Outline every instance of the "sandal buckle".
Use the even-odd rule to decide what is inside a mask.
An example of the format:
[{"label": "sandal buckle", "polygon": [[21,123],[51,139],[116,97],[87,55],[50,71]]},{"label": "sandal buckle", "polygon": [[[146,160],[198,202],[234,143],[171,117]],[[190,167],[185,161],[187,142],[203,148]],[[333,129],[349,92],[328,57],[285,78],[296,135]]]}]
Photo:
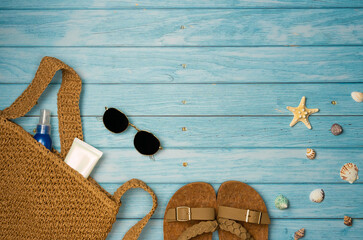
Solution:
[{"label": "sandal buckle", "polygon": [[[191,211],[190,207],[182,206],[181,207],[177,207],[176,210],[176,220],[180,222],[190,221],[191,219]],[[182,211],[184,211],[186,210],[186,215],[185,212],[184,213],[184,215]]]},{"label": "sandal buckle", "polygon": [[246,214],[246,218],[245,222],[248,223],[249,221],[250,214],[250,210],[248,209]]},{"label": "sandal buckle", "polygon": [[[252,211],[254,210],[250,211],[249,208],[246,213],[246,217],[245,222],[247,223],[251,222],[252,223],[261,224],[262,214],[262,212]],[[251,215],[249,214],[252,213]],[[252,218],[251,220],[249,219]]]},{"label": "sandal buckle", "polygon": [[259,212],[258,224],[262,223],[261,222],[262,214],[262,212]]}]

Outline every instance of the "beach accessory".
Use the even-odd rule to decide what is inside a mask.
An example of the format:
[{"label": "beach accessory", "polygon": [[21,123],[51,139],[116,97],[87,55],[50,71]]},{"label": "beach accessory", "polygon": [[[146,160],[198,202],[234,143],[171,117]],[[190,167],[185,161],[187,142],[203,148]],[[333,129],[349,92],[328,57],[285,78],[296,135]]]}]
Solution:
[{"label": "beach accessory", "polygon": [[[246,240],[251,239],[260,240],[268,240],[268,224],[270,224],[270,219],[268,215],[266,206],[262,198],[258,193],[258,192],[248,185],[244,183],[236,181],[229,181],[222,184],[219,189],[217,196],[218,214],[217,218],[220,225],[219,236],[219,240]],[[223,225],[220,223],[226,223]]]},{"label": "beach accessory", "polygon": [[127,129],[129,125],[136,129],[137,132],[134,138],[134,146],[138,152],[144,155],[151,156],[153,155],[162,148],[159,140],[156,136],[151,133],[147,131],[141,130],[131,123],[129,121],[127,117],[124,113],[119,110],[115,108],[109,108],[105,107],[106,110],[103,116],[103,122],[106,128],[110,131],[114,133],[122,133]]},{"label": "beach accessory", "polygon": [[[252,188],[246,184],[235,181],[230,181],[222,184],[218,192],[218,197],[216,198],[215,192],[212,186],[206,183],[197,182],[186,185],[179,189],[173,196],[167,205],[164,217],[164,240],[187,240],[191,239],[206,240],[212,240],[212,232],[219,230],[219,239],[224,240],[268,240],[268,225],[270,222],[266,207],[260,195]],[[215,214],[217,209],[217,217]]]},{"label": "beach accessory", "polygon": [[51,150],[52,146],[52,142],[50,134],[51,130],[50,121],[50,110],[46,109],[41,109],[40,111],[40,115],[39,122],[37,125],[36,130],[36,134],[35,132],[34,139],[35,139],[42,144],[49,150]]},{"label": "beach accessory", "polygon": [[210,184],[199,182],[191,183],[184,186],[177,191],[170,200],[166,208],[164,219],[164,224],[163,228],[164,234],[164,240],[187,240],[199,236],[197,240],[212,240],[212,233],[218,228],[218,224],[216,221],[215,211],[216,207],[216,196],[215,191]]},{"label": "beach accessory", "polygon": [[[81,90],[81,79],[74,70],[56,58],[44,57],[41,62],[32,82],[22,94],[10,107],[0,111],[0,201],[1,205],[0,224],[0,239],[105,239],[110,231],[113,224],[116,220],[116,216],[121,205],[121,197],[128,190],[134,188],[140,188],[146,191],[152,196],[153,206],[150,212],[127,232],[123,239],[136,240],[144,227],[156,209],[157,201],[155,194],[143,181],[132,179],[117,189],[113,195],[109,194],[91,177],[85,178],[79,173],[64,162],[64,158],[67,154],[75,138],[83,139],[83,135],[79,105],[79,98]],[[62,81],[57,100],[61,152],[51,151],[47,149],[20,126],[10,120],[24,116],[35,104],[58,70],[62,70]]]},{"label": "beach accessory", "polygon": [[86,178],[88,178],[88,177],[99,160],[103,154],[104,153],[81,140],[77,138],[75,138],[71,147],[64,161],[70,166],[74,169],[76,170]]}]

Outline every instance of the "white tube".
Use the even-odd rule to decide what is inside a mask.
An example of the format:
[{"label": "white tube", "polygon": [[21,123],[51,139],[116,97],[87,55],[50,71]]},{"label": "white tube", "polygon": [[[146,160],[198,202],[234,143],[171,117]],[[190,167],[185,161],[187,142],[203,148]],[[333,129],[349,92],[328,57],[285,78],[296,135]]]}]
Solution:
[{"label": "white tube", "polygon": [[103,153],[97,149],[77,138],[75,138],[69,151],[65,159],[65,162],[71,167],[77,171],[81,174],[86,178],[89,176],[96,164],[101,157]]}]

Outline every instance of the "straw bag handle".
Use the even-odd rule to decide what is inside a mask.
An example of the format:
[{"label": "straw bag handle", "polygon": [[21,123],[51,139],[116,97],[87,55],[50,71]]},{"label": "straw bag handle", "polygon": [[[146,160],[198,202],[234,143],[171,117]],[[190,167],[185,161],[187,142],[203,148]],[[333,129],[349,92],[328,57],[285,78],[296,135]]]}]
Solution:
[{"label": "straw bag handle", "polygon": [[137,240],[142,230],[145,226],[151,217],[154,213],[157,207],[157,198],[155,194],[152,190],[147,184],[142,181],[138,179],[132,179],[127,182],[117,189],[113,196],[119,202],[121,202],[121,197],[130,189],[136,188],[140,188],[144,190],[150,194],[152,198],[153,202],[153,204],[152,208],[148,214],[131,228],[125,235],[123,238],[125,240]]},{"label": "straw bag handle", "polygon": [[40,64],[33,80],[23,93],[12,103],[12,105],[2,111],[0,109],[0,116],[10,119],[15,119],[23,116],[30,111],[51,81],[53,77],[58,70],[62,70],[62,82],[57,97],[57,101],[59,125],[59,131],[61,146],[61,154],[64,158],[71,146],[73,141],[76,137],[83,140],[83,135],[82,128],[79,105],[79,100],[82,84],[80,77],[73,69],[56,58],[50,57],[44,57]]}]

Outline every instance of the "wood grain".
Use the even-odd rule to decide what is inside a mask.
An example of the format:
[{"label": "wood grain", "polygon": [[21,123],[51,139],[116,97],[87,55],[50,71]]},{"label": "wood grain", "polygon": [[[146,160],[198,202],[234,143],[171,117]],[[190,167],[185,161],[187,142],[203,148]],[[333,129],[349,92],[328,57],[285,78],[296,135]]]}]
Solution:
[{"label": "wood grain", "polygon": [[363,70],[362,66],[363,47],[267,47],[254,48],[244,47],[170,48],[66,48],[50,47],[30,48],[0,48],[0,83],[30,83],[42,57],[47,55],[59,58],[76,70],[82,78],[83,83],[167,83],[273,83],[318,83],[341,82],[362,82]]},{"label": "wood grain", "polygon": [[[363,105],[354,101],[350,94],[354,91],[362,91],[363,83],[349,84],[334,84],[329,84],[236,84],[150,84],[146,85],[138,84],[84,84],[82,89],[80,106],[83,116],[102,116],[106,107],[116,107],[130,115],[150,115],[154,116],[161,115],[204,115],[213,116],[217,115],[260,116],[289,116],[293,114],[285,106],[297,106],[304,95],[307,99],[306,104],[308,108],[320,108],[319,112],[312,115],[311,119],[320,115],[363,115]],[[0,108],[4,108],[10,105],[22,92],[28,84],[0,84],[0,88],[8,95],[0,95]],[[52,109],[55,115],[56,103],[56,96],[60,85],[56,84],[48,88],[39,100],[40,105],[30,110],[30,115],[38,115],[40,107]],[[331,101],[337,101],[335,106]],[[102,85],[102,91],[99,90]]]},{"label": "wood grain", "polygon": [[[305,125],[300,123],[293,127],[288,127],[292,117],[286,117],[131,117],[131,122],[141,129],[147,130],[152,132],[160,139],[161,143],[164,148],[195,148],[199,147],[206,148],[235,148],[266,147],[271,148],[278,147],[329,147],[333,148],[338,147],[362,147],[362,136],[363,132],[362,121],[362,117],[358,116],[354,117],[311,117],[312,130],[307,129]],[[114,134],[106,130],[100,117],[83,117],[83,130],[85,134],[85,140],[90,144],[96,147],[123,148],[133,148],[133,139],[136,132],[132,127],[122,134]],[[20,119],[16,121],[29,132],[32,132],[38,122],[38,117]],[[56,147],[59,147],[58,128],[58,121],[52,117],[51,121],[52,127],[52,138]],[[330,128],[333,123],[338,123],[343,127],[344,131],[340,136],[331,135]],[[182,131],[184,126],[187,131]]]},{"label": "wood grain", "polygon": [[[363,219],[354,219],[354,227],[348,227],[343,224],[343,216],[339,219],[298,219],[294,220],[288,219],[281,219],[273,221],[269,228],[269,239],[287,239],[292,240],[295,232],[303,227],[306,228],[305,239],[330,239],[330,235],[333,239],[342,240],[346,239],[353,240],[361,240],[361,236],[363,235]],[[152,219],[141,234],[140,239],[144,239],[163,240],[162,219]],[[140,219],[128,220],[130,219],[120,220],[118,219],[106,240],[116,240],[121,239],[128,229]],[[213,236],[213,240],[219,240],[218,235],[216,232]]]},{"label": "wood grain", "polygon": [[248,10],[235,9],[209,10],[192,9],[187,10],[141,10],[48,10],[20,11],[16,10],[8,11],[0,11],[1,27],[0,46],[223,46],[310,45],[361,45],[363,40],[362,19],[363,11],[359,9],[273,9],[262,10],[260,9]]},{"label": "wood grain", "polygon": [[363,7],[362,1],[356,0],[345,1],[331,0],[318,1],[310,0],[281,0],[275,1],[261,0],[257,1],[251,0],[236,0],[232,1],[224,0],[213,0],[215,1],[201,0],[197,1],[191,0],[178,1],[162,0],[161,1],[145,0],[134,1],[130,0],[105,0],[101,1],[93,0],[79,0],[75,1],[67,0],[60,1],[54,0],[43,1],[39,0],[26,1],[22,0],[15,1],[9,0],[2,0],[0,3],[0,8],[11,9],[111,9],[134,8],[136,9],[141,8],[145,8],[149,9],[156,8],[217,8],[291,8],[289,7],[298,8],[313,8],[336,7],[342,8],[343,7]]}]

